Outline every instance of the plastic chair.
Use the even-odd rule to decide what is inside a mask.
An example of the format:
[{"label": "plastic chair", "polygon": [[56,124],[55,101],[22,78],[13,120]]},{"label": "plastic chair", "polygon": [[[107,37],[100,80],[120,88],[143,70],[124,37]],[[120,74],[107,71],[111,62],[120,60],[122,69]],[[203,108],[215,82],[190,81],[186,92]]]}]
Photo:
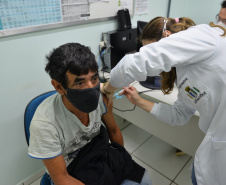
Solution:
[{"label": "plastic chair", "polygon": [[[44,100],[48,97],[56,93],[56,91],[50,91],[45,93],[44,93],[36,97],[29,102],[25,110],[24,119],[24,127],[26,140],[28,145],[29,145],[29,141],[30,133],[29,129],[31,121],[35,112],[37,108],[43,101]],[[49,174],[45,173],[42,178],[40,184],[41,185],[51,185],[51,183],[48,177],[48,175]]]}]

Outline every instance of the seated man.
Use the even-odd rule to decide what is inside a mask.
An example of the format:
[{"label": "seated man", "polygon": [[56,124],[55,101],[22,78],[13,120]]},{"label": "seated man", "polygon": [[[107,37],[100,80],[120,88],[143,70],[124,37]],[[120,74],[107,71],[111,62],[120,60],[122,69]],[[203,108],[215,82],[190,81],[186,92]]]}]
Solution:
[{"label": "seated man", "polygon": [[[54,50],[46,57],[48,61],[45,70],[50,75],[52,84],[58,93],[55,94],[43,101],[37,109],[32,120],[30,128],[30,137],[28,153],[32,158],[42,159],[50,178],[52,184],[61,185],[78,185],[82,184],[99,185],[137,184],[150,185],[151,181],[147,171],[132,160],[130,156],[123,146],[123,140],[121,132],[114,119],[112,109],[112,104],[107,107],[107,98],[100,93],[100,85],[98,73],[98,68],[94,55],[89,48],[77,43],[68,43]],[[109,144],[109,137],[111,142]]]}]

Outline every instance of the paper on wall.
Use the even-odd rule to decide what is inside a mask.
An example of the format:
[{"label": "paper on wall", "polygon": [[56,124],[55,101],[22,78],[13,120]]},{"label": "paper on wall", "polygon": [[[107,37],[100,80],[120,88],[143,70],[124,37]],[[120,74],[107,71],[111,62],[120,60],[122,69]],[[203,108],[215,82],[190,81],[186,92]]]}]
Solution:
[{"label": "paper on wall", "polygon": [[136,15],[143,14],[147,14],[148,13],[148,9],[149,5],[148,7],[149,1],[147,0],[135,0],[135,13]]}]

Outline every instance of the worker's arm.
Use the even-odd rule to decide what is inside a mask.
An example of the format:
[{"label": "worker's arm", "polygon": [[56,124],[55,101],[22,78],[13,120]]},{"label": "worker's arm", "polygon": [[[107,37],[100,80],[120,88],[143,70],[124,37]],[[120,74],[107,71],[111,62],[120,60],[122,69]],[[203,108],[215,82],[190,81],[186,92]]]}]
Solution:
[{"label": "worker's arm", "polygon": [[61,155],[50,159],[46,159],[42,160],[48,171],[55,185],[85,185],[82,182],[69,175],[67,171],[65,162],[63,157],[62,154]]},{"label": "worker's arm", "polygon": [[148,44],[140,48],[139,52],[131,54],[126,54],[117,64],[110,72],[110,79],[109,81],[111,86],[108,84],[105,85],[105,90],[109,91],[113,89],[112,87],[119,88],[125,87],[135,81],[145,81],[148,76],[154,76],[158,75],[163,71],[170,71],[172,67],[179,67],[196,64],[205,65],[207,59],[215,55],[218,50],[218,39],[216,34],[212,34],[213,30],[214,29],[210,30],[208,25],[198,25],[183,31],[170,35],[170,36],[160,40],[160,41]]},{"label": "worker's arm", "polygon": [[105,82],[107,83],[100,83],[100,89],[103,94],[105,94],[105,96],[106,96],[108,100],[107,103],[104,103],[108,106],[110,106],[111,102],[112,104],[113,94],[116,89],[115,87],[111,86],[110,82]]},{"label": "worker's arm", "polygon": [[138,106],[144,110],[153,114],[159,120],[170,124],[171,125],[183,125],[187,123],[195,112],[196,110],[191,108],[184,104],[179,94],[178,93],[178,98],[176,102],[172,105],[170,105],[163,103],[156,103],[143,99],[137,92],[136,88],[131,86],[129,88],[125,87],[124,90],[123,95],[125,95],[130,102]]},{"label": "worker's arm", "polygon": [[148,101],[142,98],[138,93],[135,87],[131,86],[128,87],[130,88],[126,87],[122,88],[125,90],[122,93],[122,95],[125,95],[129,101],[135,105],[139,106],[139,107],[148,112],[150,112],[152,109],[154,105],[154,103],[150,101]]},{"label": "worker's arm", "polygon": [[103,95],[103,99],[105,104],[107,108],[107,112],[102,116],[102,120],[104,124],[105,124],[108,131],[108,132],[111,142],[114,142],[119,144],[123,146],[123,138],[120,130],[117,124],[116,123],[116,122],[113,115],[113,102],[112,102],[108,105],[107,99],[105,95]]}]

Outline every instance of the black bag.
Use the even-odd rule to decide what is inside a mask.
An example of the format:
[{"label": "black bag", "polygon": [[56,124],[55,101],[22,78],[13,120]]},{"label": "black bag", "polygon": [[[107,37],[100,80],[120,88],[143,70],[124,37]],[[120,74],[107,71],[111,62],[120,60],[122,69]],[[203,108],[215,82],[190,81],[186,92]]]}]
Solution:
[{"label": "black bag", "polygon": [[87,185],[119,185],[124,181],[122,180],[128,179],[140,183],[142,179],[145,169],[133,161],[129,153],[126,151],[124,147],[116,143],[109,143],[109,137],[105,128],[102,126],[98,135],[89,143],[81,149],[75,159],[71,162],[67,168],[68,173],[75,178]]}]

